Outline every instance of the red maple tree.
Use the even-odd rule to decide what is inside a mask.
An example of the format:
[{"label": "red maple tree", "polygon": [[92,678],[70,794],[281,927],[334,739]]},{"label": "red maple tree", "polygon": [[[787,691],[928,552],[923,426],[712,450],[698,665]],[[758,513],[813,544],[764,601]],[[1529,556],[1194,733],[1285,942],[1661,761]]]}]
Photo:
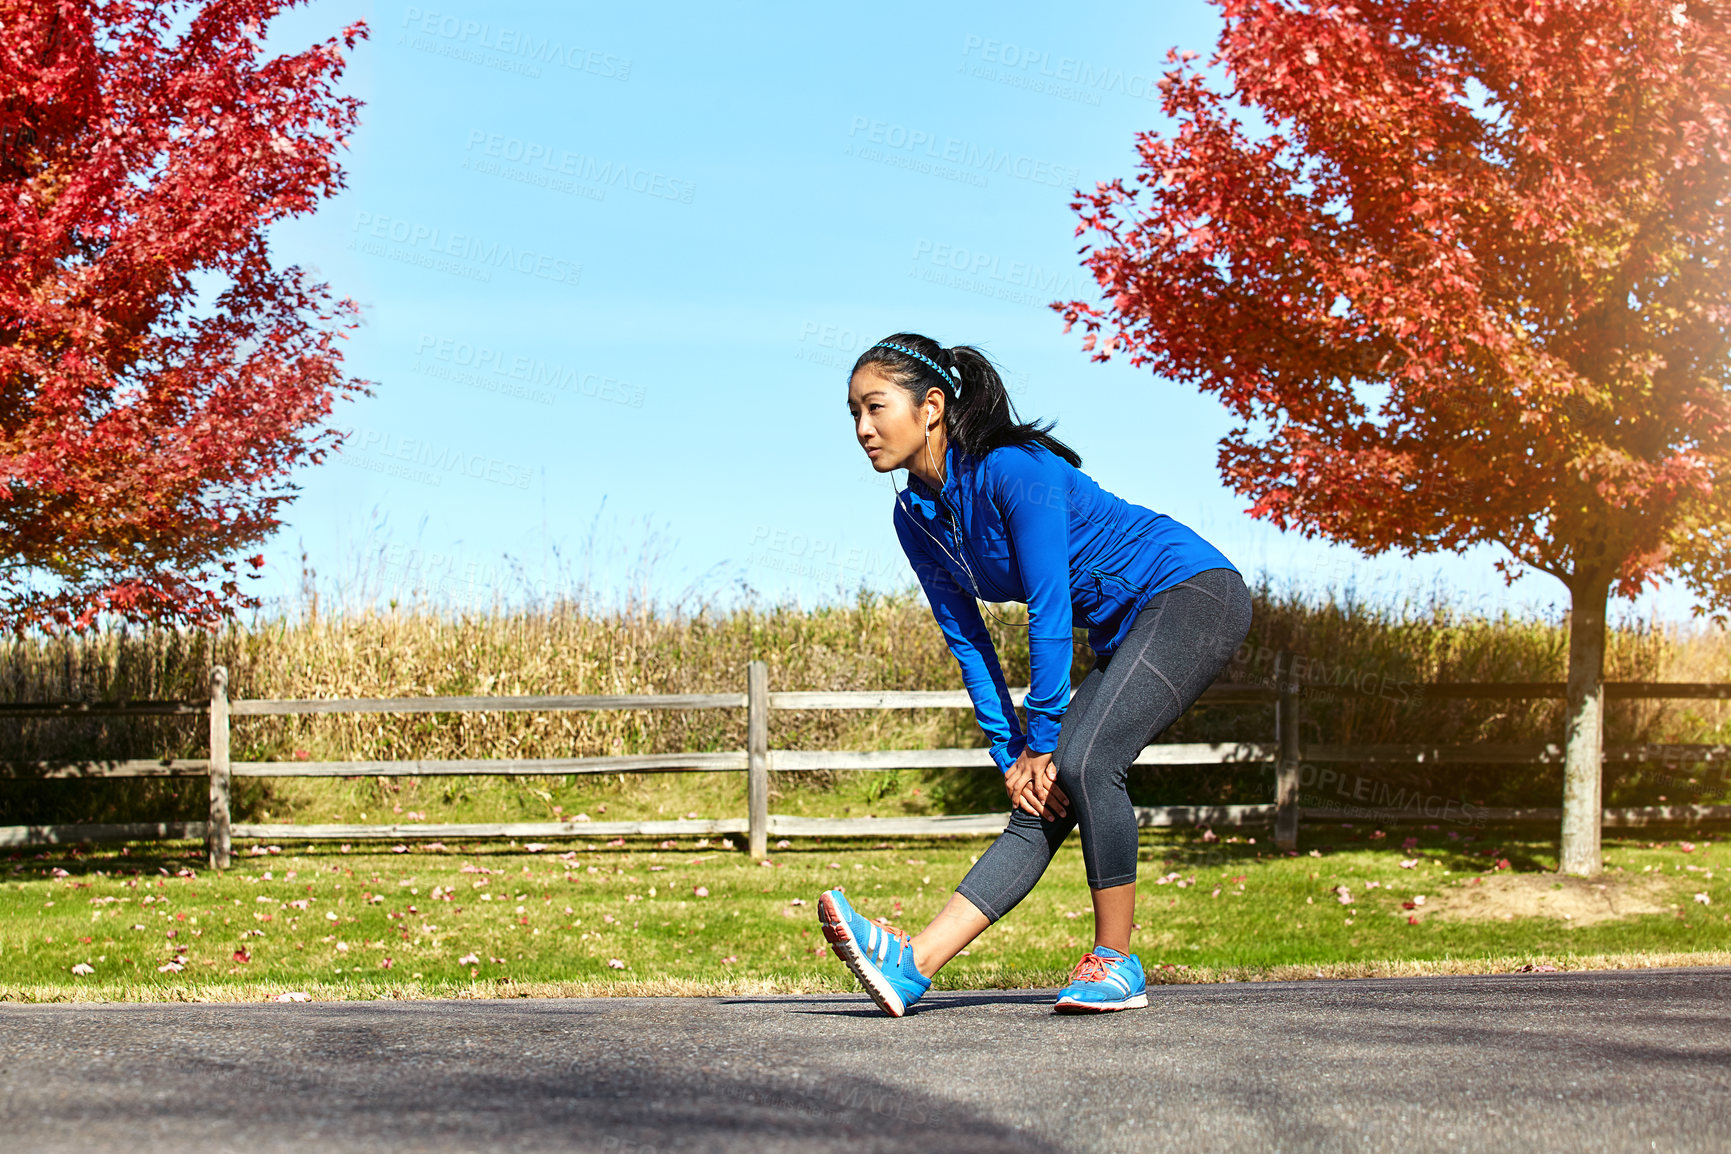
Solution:
[{"label": "red maple tree", "polygon": [[1731,560],[1721,536],[1731,519],[1731,408],[1727,324],[1731,317],[1731,39],[1727,0],[1652,3],[1606,0],[1217,0],[1226,20],[1212,62],[1225,81],[1216,89],[1190,53],[1171,53],[1161,92],[1173,132],[1138,134],[1135,180],[1104,182],[1073,204],[1103,301],[1053,303],[1098,361],[1121,351],[1164,376],[1217,393],[1240,422],[1220,444],[1219,468],[1256,517],[1371,552],[1455,550],[1492,542],[1508,552],[1495,563],[1510,583],[1524,566],[1555,575],[1571,592],[1562,868],[1571,873],[1598,872],[1606,597],[1635,595],[1670,570],[1721,623],[1731,605]]},{"label": "red maple tree", "polygon": [[320,426],[339,395],[370,390],[344,374],[338,342],[357,322],[357,307],[294,267],[274,267],[264,231],[272,222],[309,211],[344,184],[336,153],[356,123],[359,101],[335,94],[345,49],[367,34],[360,23],[298,54],[267,57],[260,47],[267,23],[288,5],[265,0],[177,3],[0,0],[0,537],[0,620],[13,629],[87,627],[102,618],[209,624],[257,602],[237,582],[241,563],[262,568],[263,556],[239,559],[279,525],[276,514],[297,488],[286,477],[302,461],[318,462],[340,436]]}]

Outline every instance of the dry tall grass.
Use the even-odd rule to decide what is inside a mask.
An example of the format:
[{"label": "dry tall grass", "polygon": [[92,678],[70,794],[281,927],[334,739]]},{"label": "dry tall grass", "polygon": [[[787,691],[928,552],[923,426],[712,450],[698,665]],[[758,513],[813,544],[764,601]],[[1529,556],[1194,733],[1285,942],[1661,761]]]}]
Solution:
[{"label": "dry tall grass", "polygon": [[[583,600],[551,601],[527,608],[453,609],[423,602],[321,613],[312,599],[301,610],[213,633],[113,629],[74,638],[17,638],[0,650],[0,698],[7,700],[202,699],[212,662],[226,664],[235,697],[370,697],[473,694],[714,692],[743,690],[747,660],[764,659],[775,689],[957,689],[961,677],[928,610],[913,593],[859,593],[852,602],[809,609],[755,605],[667,610],[645,602],[602,612]],[[1269,678],[1278,648],[1304,654],[1305,741],[1341,742],[1557,740],[1559,704],[1426,700],[1420,687],[1429,680],[1560,680],[1566,662],[1567,628],[1555,622],[1464,614],[1442,601],[1369,604],[1348,597],[1277,594],[1262,581],[1250,637],[1222,676],[1241,681]],[[235,719],[233,755],[241,760],[531,757],[737,749],[745,745],[744,710],[543,714],[371,715]],[[462,778],[426,782],[245,780],[236,802],[242,819],[307,820],[383,804],[403,808],[402,789],[451,816],[546,814],[564,798],[604,788],[595,780]],[[13,782],[0,783],[0,823],[197,818],[201,813],[203,782]],[[93,719],[16,721],[0,734],[0,762],[80,757],[203,756],[205,738],[199,719]],[[880,748],[978,745],[982,739],[967,710],[827,711],[773,714],[771,742],[778,748]],[[1615,679],[1731,680],[1731,647],[1723,633],[1648,623],[1624,624],[1610,638],[1606,676]],[[863,787],[866,800],[924,785],[922,806],[964,811],[998,807],[1002,793],[989,774],[887,774],[862,787],[855,775],[784,775],[777,788],[807,794]],[[1710,702],[1618,703],[1609,710],[1607,741],[1725,741],[1726,710]],[[1216,768],[1135,774],[1138,800],[1259,800],[1269,791],[1266,768]],[[1556,803],[1556,770],[1451,770],[1446,790],[1471,801]],[[1163,740],[1267,739],[1273,722],[1269,707],[1218,707],[1191,711]],[[1613,773],[1607,795],[1624,803],[1669,789],[1672,800],[1715,795],[1723,784],[1701,773],[1692,794],[1675,767],[1664,774]],[[1028,683],[1026,631],[988,621],[1010,685]],[[738,775],[690,775],[707,779],[717,805],[743,790]],[[1079,679],[1093,659],[1080,645],[1072,676]],[[1438,788],[1427,770],[1395,777]]]}]

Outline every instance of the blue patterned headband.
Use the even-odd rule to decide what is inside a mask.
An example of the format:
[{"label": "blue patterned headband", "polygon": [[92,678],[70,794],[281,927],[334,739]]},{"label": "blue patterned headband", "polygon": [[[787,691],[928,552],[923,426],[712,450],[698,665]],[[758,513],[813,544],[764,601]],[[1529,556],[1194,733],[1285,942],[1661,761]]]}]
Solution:
[{"label": "blue patterned headband", "polygon": [[915,350],[890,342],[880,342],[872,348],[882,347],[892,349],[919,360],[928,365],[942,377],[952,380],[952,388],[959,399],[960,393],[960,375],[959,370],[951,370],[947,372],[933,360]]}]

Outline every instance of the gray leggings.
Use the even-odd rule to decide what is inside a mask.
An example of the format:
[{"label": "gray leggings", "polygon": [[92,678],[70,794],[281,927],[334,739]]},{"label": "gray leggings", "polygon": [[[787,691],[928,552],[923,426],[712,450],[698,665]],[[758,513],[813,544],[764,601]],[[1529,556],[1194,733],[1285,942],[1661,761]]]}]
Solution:
[{"label": "gray leggings", "polygon": [[1238,571],[1215,567],[1158,593],[1141,608],[1121,644],[1086,673],[1068,704],[1053,757],[1059,784],[1070,803],[1064,816],[1050,821],[1013,808],[1008,826],[967,873],[956,889],[994,923],[1032,891],[1059,846],[1078,823],[1088,885],[1097,890],[1135,881],[1139,830],[1126,785],[1129,766],[1140,752],[1193,704],[1231,659],[1251,628],[1252,599]]}]

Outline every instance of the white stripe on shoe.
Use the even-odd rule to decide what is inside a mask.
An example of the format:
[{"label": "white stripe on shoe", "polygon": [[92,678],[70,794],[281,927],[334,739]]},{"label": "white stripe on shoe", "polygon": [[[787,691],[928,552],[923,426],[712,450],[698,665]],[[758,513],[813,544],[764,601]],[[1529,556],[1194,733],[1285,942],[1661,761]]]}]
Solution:
[{"label": "white stripe on shoe", "polygon": [[[889,1015],[898,1017],[906,1015],[907,1007],[901,995],[881,970],[873,964],[869,953],[862,952],[861,945],[868,945],[852,932],[845,917],[826,892],[819,900],[820,923],[836,954],[856,977],[877,1005]],[[876,924],[872,924],[871,934],[872,938],[887,937]]]}]

